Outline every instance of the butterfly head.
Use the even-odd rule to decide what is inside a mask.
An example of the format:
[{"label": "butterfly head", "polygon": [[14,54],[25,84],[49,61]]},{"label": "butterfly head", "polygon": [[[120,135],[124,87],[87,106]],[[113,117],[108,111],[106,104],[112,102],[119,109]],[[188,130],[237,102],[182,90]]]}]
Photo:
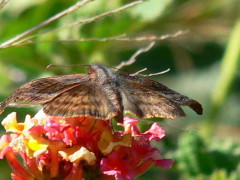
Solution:
[{"label": "butterfly head", "polygon": [[103,78],[106,77],[114,77],[112,76],[117,75],[111,70],[112,69],[102,64],[92,64],[94,65],[90,65],[90,67],[88,69],[88,73],[90,74],[97,75],[95,76]]}]

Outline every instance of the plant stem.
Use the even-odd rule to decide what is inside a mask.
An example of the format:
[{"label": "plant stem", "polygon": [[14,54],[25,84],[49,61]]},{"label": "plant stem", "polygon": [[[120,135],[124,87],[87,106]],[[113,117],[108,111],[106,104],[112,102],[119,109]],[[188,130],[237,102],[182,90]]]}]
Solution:
[{"label": "plant stem", "polygon": [[206,138],[210,138],[213,136],[216,125],[218,119],[217,118],[220,110],[226,99],[229,95],[230,90],[233,82],[235,78],[236,73],[239,67],[240,55],[240,16],[237,20],[235,25],[230,36],[224,56],[221,65],[219,77],[217,81],[216,85],[213,91],[211,99],[211,109],[209,115],[203,124],[203,134]]}]

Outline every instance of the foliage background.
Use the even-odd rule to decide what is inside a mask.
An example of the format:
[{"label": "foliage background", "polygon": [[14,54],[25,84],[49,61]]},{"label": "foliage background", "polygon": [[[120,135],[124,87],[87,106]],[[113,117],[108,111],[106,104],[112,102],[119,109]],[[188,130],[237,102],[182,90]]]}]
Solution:
[{"label": "foliage background", "polygon": [[[153,168],[138,179],[190,179],[240,179],[240,147],[239,143],[240,129],[239,114],[240,108],[240,74],[238,70],[240,65],[240,0],[185,0],[181,1],[173,0],[149,0],[133,7],[87,24],[78,25],[68,28],[55,29],[80,19],[84,19],[121,6],[132,1],[126,0],[95,0],[82,8],[60,19],[37,32],[38,36],[33,39],[38,43],[0,49],[0,100],[2,100],[20,85],[32,79],[58,74],[81,73],[87,72],[84,67],[73,67],[52,69],[48,71],[44,70],[47,65],[52,64],[62,65],[101,62],[114,66],[127,59],[138,49],[146,46],[149,42],[139,41],[126,42],[122,41],[62,42],[57,41],[64,39],[97,38],[116,36],[123,34],[134,37],[152,35],[161,35],[173,33],[179,30],[189,30],[187,34],[157,42],[153,49],[137,58],[137,62],[125,69],[131,73],[146,67],[149,73],[159,72],[171,68],[170,72],[152,78],[173,89],[201,102],[204,108],[204,116],[198,116],[189,109],[185,108],[188,117],[171,121],[167,120],[157,120],[167,131],[167,138],[161,142],[156,144],[165,157],[175,159],[174,167],[167,171]],[[30,28],[37,25],[48,18],[74,4],[77,0],[34,0],[10,0],[0,11],[0,39],[1,43]],[[9,108],[0,116],[1,121],[9,112],[16,111],[23,120],[26,113],[34,114],[38,108]],[[5,161],[0,161],[1,179],[9,179],[10,170]],[[142,128],[146,128],[153,120],[148,121],[142,120]],[[51,41],[46,43],[40,43],[40,41]],[[4,132],[1,126],[1,134]]]}]

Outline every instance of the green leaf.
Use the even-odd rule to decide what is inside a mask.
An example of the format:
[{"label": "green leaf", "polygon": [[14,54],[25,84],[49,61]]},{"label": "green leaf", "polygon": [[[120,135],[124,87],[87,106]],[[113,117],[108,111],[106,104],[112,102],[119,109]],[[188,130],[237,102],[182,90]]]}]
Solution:
[{"label": "green leaf", "polygon": [[161,16],[165,10],[173,1],[171,0],[149,0],[145,2],[136,6],[131,9],[131,12],[133,15],[141,17],[143,21],[152,21]]}]

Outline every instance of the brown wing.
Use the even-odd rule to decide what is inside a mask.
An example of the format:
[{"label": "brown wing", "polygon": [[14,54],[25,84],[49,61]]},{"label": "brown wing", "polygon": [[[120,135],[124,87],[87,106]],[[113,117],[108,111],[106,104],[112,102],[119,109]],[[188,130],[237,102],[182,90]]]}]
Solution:
[{"label": "brown wing", "polygon": [[57,76],[45,78],[37,79],[29,82],[23,85],[14,92],[4,101],[0,104],[0,115],[6,107],[13,103],[22,104],[20,103],[36,104],[36,105],[45,103],[52,100],[52,99],[60,94],[73,88],[81,84],[90,80],[92,76],[88,75],[77,74],[73,75],[69,75]]},{"label": "brown wing", "polygon": [[116,116],[117,116],[117,112],[112,104],[101,89],[95,82],[89,81],[88,81],[65,92],[56,97],[52,100],[49,102],[45,103],[43,108],[44,112],[50,115],[57,116],[71,117],[78,116],[92,116],[98,119],[110,119]]},{"label": "brown wing", "polygon": [[123,83],[121,90],[124,98],[123,102],[125,111],[129,111],[135,114],[140,117],[145,118],[159,117],[164,118],[173,119],[181,117],[185,115],[185,114],[180,106],[185,105],[190,107],[199,114],[202,114],[202,106],[196,101],[192,99],[178,93],[155,81],[148,79],[139,77],[120,75]]}]

